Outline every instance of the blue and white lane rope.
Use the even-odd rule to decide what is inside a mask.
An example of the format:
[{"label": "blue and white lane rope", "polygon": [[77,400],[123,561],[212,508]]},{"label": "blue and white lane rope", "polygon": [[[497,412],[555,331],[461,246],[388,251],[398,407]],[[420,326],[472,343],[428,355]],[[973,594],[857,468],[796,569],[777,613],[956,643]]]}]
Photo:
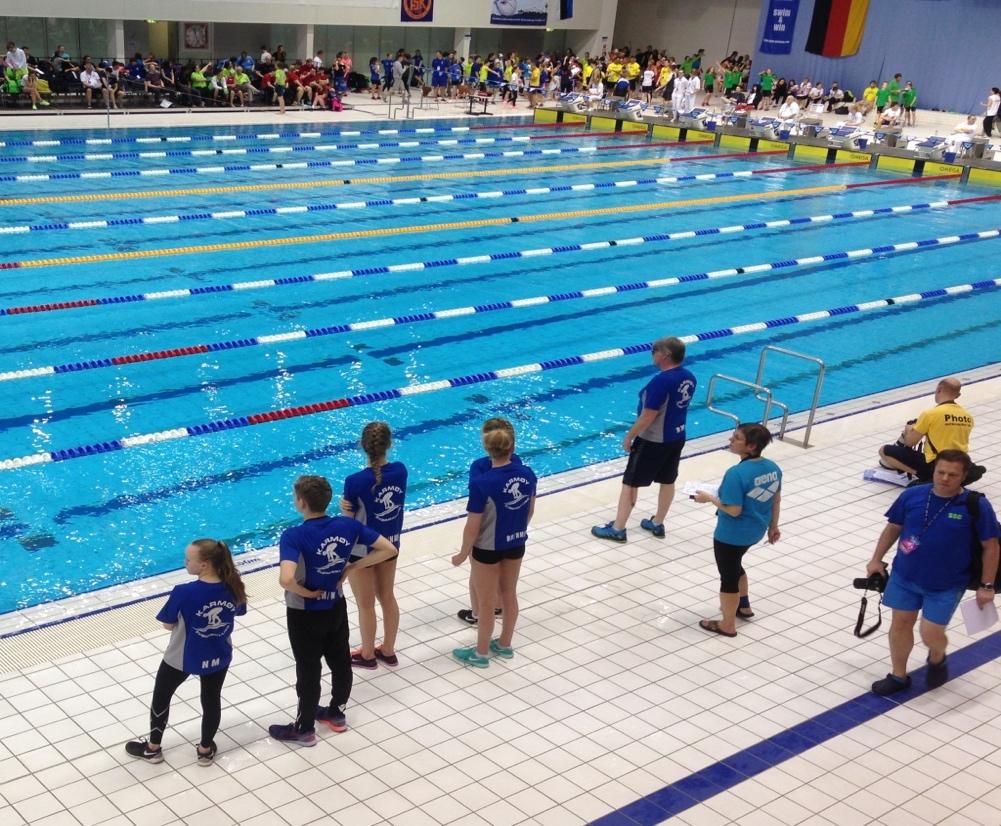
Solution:
[{"label": "blue and white lane rope", "polygon": [[[198,436],[350,407],[354,407],[520,376],[649,352],[652,343],[646,342],[601,351],[546,360],[539,362],[500,369],[309,404],[131,436],[69,448],[0,460],[0,470],[11,470]],[[978,291],[991,290],[1001,286],[1001,278],[996,278],[861,303],[777,318],[769,320],[681,336],[681,340],[687,344],[745,334],[875,310],[914,304],[918,302]]]},{"label": "blue and white lane rope", "polygon": [[47,181],[200,175],[282,170],[293,170],[366,166],[382,166],[415,163],[436,163],[440,162],[535,156],[550,156],[570,154],[591,154],[605,149],[616,150],[655,148],[661,144],[655,143],[614,145],[604,147],[592,146],[539,149],[404,156],[260,164],[236,164],[217,166],[83,172],[7,175],[0,176],[0,183],[42,182]]},{"label": "blue and white lane rope", "polygon": [[129,218],[67,222],[52,222],[43,224],[0,226],[0,235],[63,230],[80,230],[138,225],[146,225],[211,220],[228,220],[245,218],[326,212],[326,211],[394,206],[443,203],[462,200],[492,199],[527,195],[531,196],[567,192],[580,192],[738,178],[749,178],[766,174],[816,172],[819,167],[784,167],[773,169],[765,167],[748,170],[628,180],[475,192],[465,192],[428,196],[368,200],[297,206],[260,208]]},{"label": "blue and white lane rope", "polygon": [[766,273],[844,260],[858,260],[876,255],[929,249],[965,242],[998,238],[1001,230],[991,230],[977,233],[896,244],[877,253],[871,249],[852,250],[671,277],[496,302],[337,325],[171,348],[12,371],[0,372],[0,382],[41,377],[253,347],[425,322],[582,299],[595,298],[745,275]]},{"label": "blue and white lane rope", "polygon": [[131,160],[265,154],[286,154],[438,146],[487,145],[502,143],[525,143],[541,140],[564,140],[587,137],[600,139],[607,138],[637,137],[628,133],[596,133],[584,132],[550,136],[527,135],[488,137],[450,138],[446,139],[355,143],[310,144],[287,146],[274,146],[202,149],[190,149],[93,153],[69,153],[50,155],[38,155],[0,156],[0,163],[36,163],[82,161]]},{"label": "blue and white lane rope", "polygon": [[[0,148],[27,147],[80,146],[98,146],[132,144],[160,144],[206,142],[227,142],[247,140],[314,139],[326,137],[354,137],[368,135],[389,135],[455,133],[466,133],[471,131],[516,128],[550,128],[562,126],[560,124],[505,124],[501,125],[472,127],[464,126],[366,130],[345,130],[293,131],[244,134],[232,134],[148,136],[118,136],[111,138],[70,138],[39,140],[20,140],[0,141]],[[580,126],[580,124],[562,124],[564,126]]]},{"label": "blue and white lane rope", "polygon": [[[829,214],[797,217],[729,226],[651,234],[637,237],[479,255],[460,258],[444,259],[360,268],[335,272],[238,282],[200,287],[83,299],[0,308],[0,316],[24,315],[62,310],[135,303],[167,299],[184,298],[217,293],[295,286],[330,281],[439,268],[489,263],[498,261],[591,251],[621,246],[630,246],[752,231],[910,212],[928,209],[937,209],[982,201],[983,197],[858,210]],[[894,244],[872,248],[875,254],[894,251]],[[972,236],[956,236],[962,240],[972,240]]]}]

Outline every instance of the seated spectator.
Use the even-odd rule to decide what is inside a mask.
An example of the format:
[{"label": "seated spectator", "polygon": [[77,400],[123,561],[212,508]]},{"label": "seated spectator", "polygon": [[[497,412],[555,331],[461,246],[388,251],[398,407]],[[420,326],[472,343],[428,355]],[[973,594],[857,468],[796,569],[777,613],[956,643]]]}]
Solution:
[{"label": "seated spectator", "polygon": [[838,83],[833,82],[826,97],[826,111],[833,112],[845,102],[845,92],[840,87]]},{"label": "seated spectator", "polygon": [[844,121],[839,122],[835,125],[838,127],[847,127],[851,126],[856,128],[861,127],[864,123],[864,117],[861,110],[861,106],[858,102],[851,105],[848,118]]},{"label": "seated spectator", "polygon": [[[960,450],[968,454],[970,435],[974,425],[973,417],[956,401],[961,393],[961,383],[954,376],[940,380],[934,395],[935,406],[924,411],[916,419],[907,423],[897,443],[884,445],[879,451],[880,463],[884,468],[896,470],[915,476],[919,482],[931,481],[936,456],[943,450]],[[923,440],[923,449],[916,449]],[[967,476],[967,482],[976,481]]]},{"label": "seated spectator", "polygon": [[80,81],[84,92],[87,108],[93,108],[93,99],[95,90],[104,90],[104,83],[100,75],[95,69],[93,64],[88,61],[85,65],[84,70],[80,75]]},{"label": "seated spectator", "polygon": [[163,94],[166,90],[166,85],[159,64],[153,63],[148,66],[144,84],[145,93],[152,96],[155,103],[159,104]]},{"label": "seated spectator", "polygon": [[49,102],[41,98],[38,88],[38,76],[35,70],[29,69],[23,80],[22,88],[24,92],[30,99],[32,103],[32,109],[37,110],[39,105],[46,107],[50,105]]},{"label": "seated spectator", "polygon": [[795,97],[789,95],[778,111],[778,117],[782,121],[784,126],[787,123],[794,125],[800,114],[800,107]]},{"label": "seated spectator", "polygon": [[215,103],[221,100],[228,102],[229,94],[226,70],[220,67],[212,77],[209,83],[209,87],[212,93],[212,99]]},{"label": "seated spectator", "polygon": [[862,96],[860,112],[864,115],[868,115],[871,110],[875,107],[876,97],[879,91],[878,84],[873,79],[863,92]]},{"label": "seated spectator", "polygon": [[244,70],[248,75],[254,71],[256,65],[254,59],[248,55],[246,51],[242,51],[240,57],[236,62],[236,65]]},{"label": "seated spectator", "polygon": [[239,106],[243,107],[253,102],[256,91],[251,83],[249,75],[241,65],[236,71],[230,91],[230,105],[236,105],[235,101],[239,101]]},{"label": "seated spectator", "polygon": [[945,145],[949,151],[958,151],[964,143],[968,141],[974,136],[980,133],[980,126],[975,115],[968,115],[964,120],[956,124],[953,128],[953,132],[946,138]]},{"label": "seated spectator", "polygon": [[189,77],[189,84],[191,91],[191,95],[192,103],[196,103],[203,107],[205,104],[205,99],[210,95],[210,82],[208,72],[211,67],[210,63],[203,66],[195,66],[192,70]]},{"label": "seated spectator", "polygon": [[118,109],[125,92],[125,65],[119,61],[115,61],[112,66],[105,74],[103,79],[104,85],[103,94],[107,105],[114,109]]},{"label": "seated spectator", "polygon": [[895,101],[891,101],[889,105],[881,114],[877,123],[877,127],[898,127],[902,115],[902,111],[899,103]]},{"label": "seated spectator", "polygon": [[261,67],[271,66],[275,61],[272,55],[265,45],[260,46],[260,54],[258,64]]}]

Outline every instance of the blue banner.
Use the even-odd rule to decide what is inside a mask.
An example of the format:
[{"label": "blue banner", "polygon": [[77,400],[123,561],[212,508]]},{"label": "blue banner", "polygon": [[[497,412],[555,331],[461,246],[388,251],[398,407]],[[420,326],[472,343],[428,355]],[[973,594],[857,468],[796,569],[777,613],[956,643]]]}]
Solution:
[{"label": "blue banner", "polygon": [[492,0],[492,10],[489,22],[493,25],[516,26],[546,26],[548,22],[548,0]]},{"label": "blue banner", "polygon": [[401,22],[418,22],[427,23],[433,21],[433,0],[401,0]]},{"label": "blue banner", "polygon": [[563,20],[571,19],[573,16],[573,0],[561,0],[560,5],[560,19]]},{"label": "blue banner", "polygon": [[760,48],[760,53],[775,54],[791,54],[793,35],[799,5],[799,0],[770,0]]}]

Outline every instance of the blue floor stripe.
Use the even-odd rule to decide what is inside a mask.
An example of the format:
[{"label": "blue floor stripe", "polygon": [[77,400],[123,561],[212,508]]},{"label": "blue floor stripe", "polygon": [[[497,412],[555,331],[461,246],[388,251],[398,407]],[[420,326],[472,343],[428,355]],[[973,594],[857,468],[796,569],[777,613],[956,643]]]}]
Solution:
[{"label": "blue floor stripe", "polygon": [[[653,826],[704,802],[757,775],[898,707],[932,690],[925,686],[926,665],[912,672],[912,687],[889,697],[881,697],[869,691],[804,721],[674,782],[592,822],[593,826]],[[1001,630],[949,654],[948,658],[951,681],[1001,656]]]}]

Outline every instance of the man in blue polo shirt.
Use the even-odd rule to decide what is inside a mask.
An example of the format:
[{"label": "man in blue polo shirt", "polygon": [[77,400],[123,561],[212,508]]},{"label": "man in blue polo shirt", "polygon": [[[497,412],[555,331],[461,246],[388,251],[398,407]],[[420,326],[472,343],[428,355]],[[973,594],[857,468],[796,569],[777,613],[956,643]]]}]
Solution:
[{"label": "man in blue polo shirt", "polygon": [[[283,531],[279,545],[280,570],[279,581],[285,591],[288,634],[296,666],[296,690],[298,697],[298,713],[294,722],[269,726],[269,734],[276,739],[304,746],[316,745],[315,722],[318,718],[336,732],[346,731],[345,707],[350,695],[353,680],[349,642],[349,628],[342,583],[350,570],[379,564],[397,554],[397,548],[374,530],[349,517],[327,515],[326,510],[332,498],[332,488],[323,476],[302,476],[295,483],[293,490],[295,508],[303,517],[303,523]],[[329,707],[320,706],[322,663],[325,659],[331,670],[332,695]],[[368,546],[373,550],[365,557],[347,564],[355,544]]]},{"label": "man in blue polo shirt", "polygon": [[982,551],[982,571],[976,595],[977,604],[981,607],[994,600],[994,586],[999,557],[999,527],[993,509],[984,497],[978,495],[976,507],[967,506],[972,493],[963,489],[963,481],[972,464],[968,454],[958,450],[943,450],[938,453],[933,472],[933,483],[905,489],[886,513],[888,520],[866,569],[868,575],[884,572],[882,558],[896,542],[897,550],[882,601],[893,609],[889,640],[892,671],[884,678],[873,683],[872,690],[879,695],[888,695],[910,687],[912,678],[907,674],[907,661],[914,644],[913,628],[921,610],[920,635],[928,650],[926,682],[932,688],[942,685],[948,678],[945,630],[969,582],[973,569],[974,541]]},{"label": "man in blue polo shirt", "polygon": [[640,393],[636,420],[624,437],[623,448],[629,455],[614,521],[591,529],[593,536],[624,543],[627,538],[625,526],[637,499],[638,489],[657,482],[659,486],[657,510],[653,517],[641,520],[641,527],[660,539],[665,536],[664,520],[673,500],[681,453],[685,443],[687,412],[696,387],[694,374],[682,366],[686,351],[685,344],[677,336],[658,339],[652,346],[652,360],[661,371],[650,380]]}]

